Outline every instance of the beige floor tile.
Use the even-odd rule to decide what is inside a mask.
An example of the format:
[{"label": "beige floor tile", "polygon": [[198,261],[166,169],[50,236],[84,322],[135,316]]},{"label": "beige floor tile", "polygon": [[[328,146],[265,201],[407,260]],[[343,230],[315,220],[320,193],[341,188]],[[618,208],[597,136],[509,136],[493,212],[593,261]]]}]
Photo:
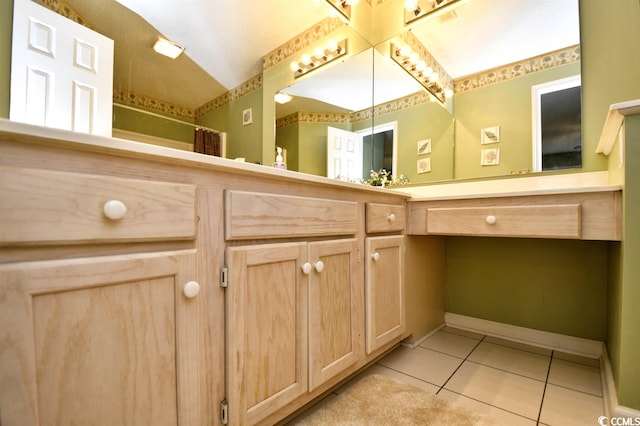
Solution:
[{"label": "beige floor tile", "polygon": [[463,359],[478,345],[479,341],[475,339],[456,334],[440,331],[432,336],[421,344],[421,347],[444,353],[450,355]]},{"label": "beige floor tile", "polygon": [[518,374],[538,380],[545,381],[548,373],[550,358],[549,356],[516,349],[509,347],[483,341],[478,346],[471,354],[468,358],[468,360],[509,372]]},{"label": "beige floor tile", "polygon": [[556,358],[574,362],[595,367],[600,367],[600,360],[596,358],[589,358],[567,353],[562,352],[554,351],[553,356],[554,360]]},{"label": "beige floor tile", "polygon": [[419,347],[414,349],[401,346],[379,361],[378,364],[414,377],[438,386],[442,386],[460,364],[462,360],[455,357]]},{"label": "beige floor tile", "polygon": [[602,398],[549,384],[546,390],[540,417],[540,422],[552,426],[569,426],[598,425],[598,417],[602,416],[604,411]]},{"label": "beige floor tile", "polygon": [[602,397],[601,377],[599,368],[555,358],[551,362],[551,368],[549,374],[548,383],[558,385],[563,387],[597,396]]},{"label": "beige floor tile", "polygon": [[447,326],[446,326],[441,329],[441,331],[459,335],[471,338],[478,340],[482,340],[485,336],[482,334],[477,333],[465,330],[463,330]]},{"label": "beige floor tile", "polygon": [[[383,366],[378,364],[374,364],[356,377],[354,380],[358,379],[367,375],[376,374],[384,375],[422,389],[430,393],[435,394],[440,388],[440,387],[416,378]],[[345,388],[341,388],[335,392],[340,393]]]},{"label": "beige floor tile", "polygon": [[488,336],[483,340],[486,342],[497,344],[502,346],[506,346],[512,348],[543,355],[551,356],[552,350],[544,348],[513,341],[503,339],[489,336]]},{"label": "beige floor tile", "polygon": [[494,368],[467,361],[466,360],[444,387],[446,389],[528,418],[533,420],[537,420],[544,389],[544,382],[499,370]]},{"label": "beige floor tile", "polygon": [[438,395],[438,396],[475,413],[488,416],[493,419],[496,425],[523,426],[535,426],[537,421],[529,419],[490,405],[444,389]]}]

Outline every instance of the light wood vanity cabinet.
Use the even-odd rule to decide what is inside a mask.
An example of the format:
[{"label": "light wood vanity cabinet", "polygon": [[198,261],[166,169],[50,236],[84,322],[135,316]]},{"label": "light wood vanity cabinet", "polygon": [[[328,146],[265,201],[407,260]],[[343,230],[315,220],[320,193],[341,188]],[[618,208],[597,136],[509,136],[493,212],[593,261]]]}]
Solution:
[{"label": "light wood vanity cabinet", "polygon": [[[204,424],[206,401],[200,381],[206,370],[202,353],[204,329],[200,314],[195,250],[145,251],[104,254],[98,246],[126,241],[186,240],[195,238],[195,186],[117,178],[96,175],[1,167],[0,248],[26,250],[13,252],[19,261],[0,264],[0,385],[1,424],[11,425],[78,424],[110,425],[163,424]],[[92,247],[92,255],[81,255],[89,243]]]},{"label": "light wood vanity cabinet", "polygon": [[409,202],[408,231],[409,235],[447,235],[571,239],[600,240],[621,240],[621,194],[619,190],[537,195],[450,199],[451,200],[418,200]]},{"label": "light wood vanity cabinet", "polygon": [[[311,392],[353,365],[360,359],[362,332],[361,311],[362,275],[358,263],[358,240],[353,237],[316,241],[301,241],[233,246],[227,247],[226,266],[228,281],[226,290],[227,306],[227,395],[230,424],[256,424],[301,396]],[[226,195],[227,238],[232,239],[253,223],[261,225],[248,232],[253,238],[281,236],[277,223],[287,224],[290,235],[311,237],[319,227],[331,226],[331,233],[357,234],[357,203],[271,194],[258,194],[230,191]],[[331,206],[343,212],[337,216]],[[306,221],[316,224],[306,228]]]},{"label": "light wood vanity cabinet", "polygon": [[[365,302],[366,334],[366,352],[369,354],[389,343],[402,337],[405,331],[404,284],[404,235],[390,235],[386,236],[368,236],[365,241]],[[406,214],[404,205],[395,205],[372,203],[366,203],[366,226],[368,234],[387,232],[404,232]]]}]

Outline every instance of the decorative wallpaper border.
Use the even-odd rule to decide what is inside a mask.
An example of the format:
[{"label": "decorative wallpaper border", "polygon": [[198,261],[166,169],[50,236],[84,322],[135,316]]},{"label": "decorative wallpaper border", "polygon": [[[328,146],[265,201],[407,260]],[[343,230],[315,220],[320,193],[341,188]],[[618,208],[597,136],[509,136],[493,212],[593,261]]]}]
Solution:
[{"label": "decorative wallpaper border", "polygon": [[263,85],[263,74],[259,74],[235,88],[195,109],[195,118],[199,118],[206,114],[215,110],[252,92],[260,89]]},{"label": "decorative wallpaper border", "polygon": [[162,100],[157,99],[144,95],[132,92],[114,88],[113,95],[113,100],[114,104],[118,104],[136,107],[188,120],[194,121],[195,115],[193,110],[185,107],[180,107]]},{"label": "decorative wallpaper border", "polygon": [[337,29],[346,25],[343,21],[338,18],[327,17],[303,32],[272,51],[264,56],[263,69],[264,71],[284,61]]},{"label": "decorative wallpaper border", "polygon": [[576,45],[551,52],[496,68],[458,79],[454,81],[454,93],[457,94],[513,79],[530,74],[577,62],[581,59],[580,45]]},{"label": "decorative wallpaper border", "polygon": [[71,20],[95,31],[97,31],[96,27],[90,23],[72,7],[63,0],[38,0],[42,5],[59,14]]}]

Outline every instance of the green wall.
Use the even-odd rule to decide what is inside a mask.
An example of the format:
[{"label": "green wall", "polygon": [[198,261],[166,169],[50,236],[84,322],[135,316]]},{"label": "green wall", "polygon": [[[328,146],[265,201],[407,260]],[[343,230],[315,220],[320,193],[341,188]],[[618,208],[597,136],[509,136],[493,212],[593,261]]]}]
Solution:
[{"label": "green wall", "polygon": [[[453,116],[437,102],[430,102],[384,115],[375,116],[375,125],[397,121],[398,136],[397,171],[393,172],[396,176],[403,174],[408,177],[411,183],[424,183],[442,180],[449,180],[453,178],[453,155],[454,125]],[[417,142],[425,139],[432,139],[432,154],[417,156]],[[431,157],[431,172],[417,174],[417,159]]]},{"label": "green wall", "polygon": [[[263,158],[263,148],[262,144],[263,136],[263,94],[261,90],[255,90],[211,112],[205,114],[196,121],[197,124],[218,130],[227,133],[227,158],[244,157],[246,162],[271,164],[275,158],[275,153],[269,157]],[[247,109],[252,109],[252,123],[243,125],[243,112]],[[274,133],[273,124],[271,122],[271,133]]]},{"label": "green wall", "polygon": [[0,92],[0,118],[9,118],[10,92],[11,56],[12,31],[13,9],[13,1],[8,1],[4,0],[0,2]]},{"label": "green wall", "polygon": [[176,122],[175,120],[158,117],[157,115],[147,114],[143,111],[133,110],[113,104],[113,128],[150,135],[163,138],[189,143],[193,143],[194,139],[194,126],[189,125]]},{"label": "green wall", "polygon": [[[527,75],[459,94],[454,97],[454,109],[456,121],[455,134],[455,177],[461,179],[508,175],[515,171],[532,169],[532,86],[580,74],[580,63],[575,63]],[[583,171],[606,170],[606,162],[592,160],[596,157],[595,150],[597,140],[593,146],[583,143]],[[500,126],[500,142],[483,146],[480,142],[481,128]],[[481,150],[487,148],[500,148],[500,164],[492,166],[481,166]]]},{"label": "green wall", "polygon": [[451,237],[446,240],[446,283],[445,287],[446,311],[493,321],[552,332],[602,341],[606,339],[607,242],[600,242],[565,240],[459,237]]}]

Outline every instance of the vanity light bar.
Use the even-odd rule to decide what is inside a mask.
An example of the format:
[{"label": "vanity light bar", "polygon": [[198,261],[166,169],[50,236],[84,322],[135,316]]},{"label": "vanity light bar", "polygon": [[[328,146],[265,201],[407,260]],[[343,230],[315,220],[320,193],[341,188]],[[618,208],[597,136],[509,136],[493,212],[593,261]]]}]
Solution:
[{"label": "vanity light bar", "polygon": [[426,0],[422,1],[416,0],[406,0],[405,5],[405,14],[404,12],[405,26],[417,20],[427,16],[434,17],[439,16],[470,0]]},{"label": "vanity light bar", "polygon": [[330,41],[325,48],[320,47],[316,48],[313,54],[303,54],[299,62],[291,62],[291,69],[294,73],[294,78],[297,78],[305,74],[337,59],[347,54],[348,46],[347,39],[344,39],[338,42],[334,41]]},{"label": "vanity light bar", "polygon": [[331,10],[336,12],[344,19],[346,23],[349,23],[351,18],[351,10],[352,12],[351,6],[356,4],[358,0],[326,0]]},{"label": "vanity light bar", "polygon": [[417,52],[412,52],[408,46],[400,47],[393,43],[390,43],[390,53],[391,59],[395,62],[404,70],[408,73],[428,91],[432,95],[441,102],[444,103],[447,97],[453,96],[452,90],[444,88],[440,81],[440,76],[431,68],[426,65],[426,61],[422,60]]}]

